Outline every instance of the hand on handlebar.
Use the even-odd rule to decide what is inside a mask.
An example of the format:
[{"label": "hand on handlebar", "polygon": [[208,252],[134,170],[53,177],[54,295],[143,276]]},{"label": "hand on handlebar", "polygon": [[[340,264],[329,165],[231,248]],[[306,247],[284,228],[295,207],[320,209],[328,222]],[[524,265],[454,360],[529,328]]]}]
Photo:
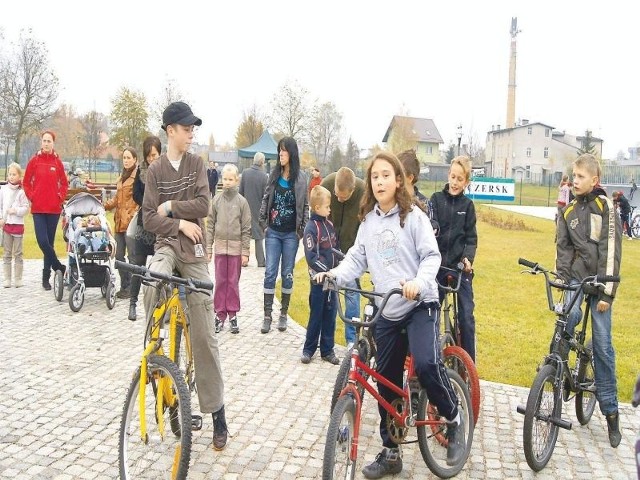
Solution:
[{"label": "hand on handlebar", "polygon": [[403,293],[403,297],[409,300],[416,300],[419,295],[421,290],[420,286],[418,282],[414,280],[405,281],[401,279],[400,284],[402,287]]},{"label": "hand on handlebar", "polygon": [[463,267],[463,271],[467,273],[470,273],[472,270],[472,264],[466,257],[462,259]]},{"label": "hand on handlebar", "polygon": [[333,279],[335,276],[329,272],[318,272],[312,277],[313,281],[317,284],[322,284],[326,276]]}]

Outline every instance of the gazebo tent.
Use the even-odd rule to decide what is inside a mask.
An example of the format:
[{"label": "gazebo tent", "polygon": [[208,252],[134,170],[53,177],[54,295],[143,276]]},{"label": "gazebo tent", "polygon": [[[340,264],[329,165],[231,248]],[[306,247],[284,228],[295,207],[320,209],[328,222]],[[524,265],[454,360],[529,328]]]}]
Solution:
[{"label": "gazebo tent", "polygon": [[252,158],[258,151],[262,152],[267,160],[278,159],[277,144],[267,129],[265,129],[259,139],[252,145],[238,150],[238,156],[244,158]]}]

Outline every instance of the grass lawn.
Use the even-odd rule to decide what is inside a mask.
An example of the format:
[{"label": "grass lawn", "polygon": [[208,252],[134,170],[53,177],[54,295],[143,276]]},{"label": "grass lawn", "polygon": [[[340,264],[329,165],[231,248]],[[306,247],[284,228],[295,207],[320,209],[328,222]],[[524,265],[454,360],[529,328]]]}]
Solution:
[{"label": "grass lawn", "polygon": [[[479,245],[475,265],[474,289],[476,306],[475,311],[477,335],[477,362],[480,378],[491,381],[529,387],[535,375],[537,366],[547,352],[554,327],[555,315],[547,309],[543,277],[520,274],[522,268],[516,263],[520,256],[551,268],[555,266],[554,224],[550,221],[501,211],[477,204]],[[613,308],[613,338],[616,354],[619,396],[621,401],[629,402],[640,366],[640,338],[633,306],[640,302],[640,292],[637,287],[640,277],[640,272],[634,267],[640,263],[640,241],[623,240],[622,279]],[[309,282],[306,264],[303,258],[296,266],[293,293],[289,314],[298,323],[306,327],[308,319],[308,304]],[[344,345],[343,322],[337,320],[336,342]],[[494,225],[505,225],[501,229]]]}]

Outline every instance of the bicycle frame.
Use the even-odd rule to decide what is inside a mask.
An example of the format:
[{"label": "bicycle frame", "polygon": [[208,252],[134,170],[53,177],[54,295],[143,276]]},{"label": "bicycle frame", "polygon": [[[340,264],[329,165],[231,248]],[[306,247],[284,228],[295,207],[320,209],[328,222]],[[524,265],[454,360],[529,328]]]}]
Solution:
[{"label": "bicycle frame", "polygon": [[[160,298],[149,321],[150,333],[149,337],[151,341],[145,347],[141,360],[141,378],[147,378],[147,357],[152,354],[165,355],[163,348],[163,341],[167,336],[167,332],[163,328],[165,324],[165,318],[169,316],[169,358],[175,363],[178,343],[178,326],[186,332],[184,336],[186,345],[187,358],[191,358],[191,344],[186,317],[182,304],[178,287],[164,282],[156,286],[159,292],[164,292],[165,299]],[[157,385],[153,385],[156,401],[156,407],[159,431],[164,438],[164,419],[162,412],[165,405],[172,406],[176,404],[176,397],[166,378],[162,377],[157,380]],[[145,406],[144,402],[146,390],[146,382],[140,381],[139,410],[145,413]],[[141,435],[143,442],[147,436],[146,425],[146,415],[141,415]],[[186,375],[191,375],[191,365],[188,365]],[[170,290],[170,295],[166,292]]]},{"label": "bicycle frame", "polygon": [[[440,291],[444,292],[444,295],[441,308],[443,321],[443,327],[444,331],[441,337],[441,347],[443,348],[448,345],[460,345],[460,333],[458,325],[458,300],[457,296],[461,283],[463,266],[460,262],[455,270],[444,267],[439,267],[443,270],[457,273],[457,280],[453,281],[450,274],[445,275],[446,284],[442,284],[436,279],[437,284]],[[450,314],[453,309],[453,315]]]}]

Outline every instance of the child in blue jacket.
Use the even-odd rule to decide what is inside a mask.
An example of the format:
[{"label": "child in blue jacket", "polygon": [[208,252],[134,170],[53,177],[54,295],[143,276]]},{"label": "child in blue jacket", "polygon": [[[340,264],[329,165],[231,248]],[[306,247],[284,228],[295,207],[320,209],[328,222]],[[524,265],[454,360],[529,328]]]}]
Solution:
[{"label": "child in blue jacket", "polygon": [[[311,277],[320,272],[325,272],[334,267],[338,264],[338,258],[332,249],[338,249],[337,237],[332,223],[327,218],[330,212],[331,192],[324,187],[318,185],[311,190],[309,200],[312,213],[304,231],[303,240],[305,255]],[[323,360],[335,365],[339,365],[339,360],[334,352],[334,342],[337,306],[337,296],[335,291],[323,291],[322,283],[316,284],[312,280],[310,289],[309,300],[310,313],[305,342],[301,359],[302,364],[309,364],[312,357],[318,347],[318,340],[320,340],[320,353]]]}]

